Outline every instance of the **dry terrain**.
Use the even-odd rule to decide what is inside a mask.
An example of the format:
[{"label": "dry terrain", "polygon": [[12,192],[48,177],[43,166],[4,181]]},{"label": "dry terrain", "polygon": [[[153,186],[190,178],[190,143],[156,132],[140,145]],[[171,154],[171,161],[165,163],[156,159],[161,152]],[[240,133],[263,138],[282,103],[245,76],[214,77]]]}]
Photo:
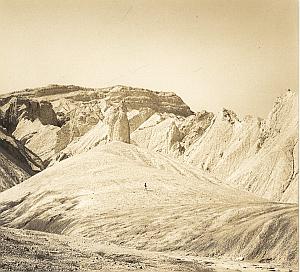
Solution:
[{"label": "dry terrain", "polygon": [[267,272],[276,271],[286,272],[297,271],[297,267],[285,268],[281,266],[262,262],[249,262],[236,259],[234,260],[230,259],[206,257],[199,257],[190,255],[186,255],[182,252],[171,253],[155,252],[134,249],[115,245],[107,243],[103,244],[92,239],[58,235],[35,231],[11,229],[2,227],[0,230],[0,271],[37,271],[41,272],[48,271],[115,271],[119,272],[132,271],[165,272],[169,271],[204,272],[248,272],[252,271]]},{"label": "dry terrain", "polygon": [[204,111],[193,113],[177,94],[123,86],[98,89],[52,85],[47,87],[29,89],[0,96],[0,192],[0,271],[130,271],[134,270],[157,271],[196,271],[200,272],[243,271],[297,271],[298,255],[298,95],[290,90],[278,98],[266,119],[250,116],[241,118],[227,108],[216,114]]},{"label": "dry terrain", "polygon": [[[246,192],[241,192],[226,185],[198,170],[161,154],[120,142],[112,142],[58,163],[16,186],[1,193],[0,208],[0,225],[10,227],[35,230],[78,237],[86,237],[95,239],[99,242],[107,242],[131,248],[160,252],[182,252],[196,256],[207,257],[242,258],[246,260],[257,261],[267,260],[274,264],[281,264],[287,267],[297,265],[297,227],[298,209],[297,205],[271,202]],[[146,181],[147,190],[143,187]]]}]

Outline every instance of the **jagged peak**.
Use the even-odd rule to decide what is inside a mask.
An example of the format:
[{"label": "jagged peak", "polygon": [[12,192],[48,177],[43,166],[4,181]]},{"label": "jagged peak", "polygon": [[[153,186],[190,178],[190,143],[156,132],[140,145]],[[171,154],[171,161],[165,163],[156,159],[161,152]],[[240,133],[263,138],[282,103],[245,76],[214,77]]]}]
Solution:
[{"label": "jagged peak", "polygon": [[236,113],[234,111],[224,108],[222,108],[222,109],[217,116],[217,117],[221,118],[222,121],[226,121],[230,123],[231,124],[233,124],[237,122],[240,122],[239,118],[238,118]]},{"label": "jagged peak", "polygon": [[284,101],[284,100],[297,95],[297,92],[290,89],[289,89],[281,95],[277,97],[276,102],[280,102]]},{"label": "jagged peak", "polygon": [[273,105],[273,107],[270,113],[271,114],[282,106],[283,104],[288,103],[288,100],[293,99],[294,99],[299,95],[296,92],[289,89],[286,92],[281,95],[277,97]]}]

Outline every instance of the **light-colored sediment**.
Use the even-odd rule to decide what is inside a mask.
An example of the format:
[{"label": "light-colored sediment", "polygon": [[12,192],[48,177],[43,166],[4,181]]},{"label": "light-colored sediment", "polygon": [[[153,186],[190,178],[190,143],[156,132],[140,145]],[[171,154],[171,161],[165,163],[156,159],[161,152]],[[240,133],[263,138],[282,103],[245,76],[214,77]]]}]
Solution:
[{"label": "light-colored sediment", "polygon": [[[92,237],[98,240],[151,251],[182,251],[195,255],[205,256],[240,257],[251,260],[271,259],[274,263],[289,264],[297,264],[297,205],[269,202],[252,194],[228,187],[212,177],[190,166],[177,161],[165,155],[156,153],[120,142],[113,142],[69,158],[49,168],[18,185],[1,193],[0,208],[0,224],[4,226],[29,229],[83,237]],[[146,181],[148,189],[143,188]]]}]

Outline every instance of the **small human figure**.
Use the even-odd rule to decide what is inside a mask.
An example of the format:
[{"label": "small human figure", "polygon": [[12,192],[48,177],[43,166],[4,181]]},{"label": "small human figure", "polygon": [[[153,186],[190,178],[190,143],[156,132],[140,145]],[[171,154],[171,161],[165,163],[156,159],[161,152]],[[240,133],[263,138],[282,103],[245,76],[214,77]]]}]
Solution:
[{"label": "small human figure", "polygon": [[146,190],[147,190],[147,186],[146,181],[144,185],[145,189]]}]

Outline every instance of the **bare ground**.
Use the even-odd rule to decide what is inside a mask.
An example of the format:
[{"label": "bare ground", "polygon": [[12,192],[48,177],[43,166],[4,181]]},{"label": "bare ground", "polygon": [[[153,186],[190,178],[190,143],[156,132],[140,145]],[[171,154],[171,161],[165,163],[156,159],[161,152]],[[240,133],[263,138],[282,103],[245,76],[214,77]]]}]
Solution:
[{"label": "bare ground", "polygon": [[165,253],[148,251],[122,247],[107,243],[103,244],[91,239],[45,233],[36,231],[7,228],[0,227],[0,271],[96,271],[191,271],[203,272],[240,271],[260,271],[264,272],[277,271],[297,271],[296,267],[288,267],[283,268],[277,265],[266,263],[253,263],[240,260],[233,260],[222,258],[209,258],[192,256],[188,256],[181,252]]}]

